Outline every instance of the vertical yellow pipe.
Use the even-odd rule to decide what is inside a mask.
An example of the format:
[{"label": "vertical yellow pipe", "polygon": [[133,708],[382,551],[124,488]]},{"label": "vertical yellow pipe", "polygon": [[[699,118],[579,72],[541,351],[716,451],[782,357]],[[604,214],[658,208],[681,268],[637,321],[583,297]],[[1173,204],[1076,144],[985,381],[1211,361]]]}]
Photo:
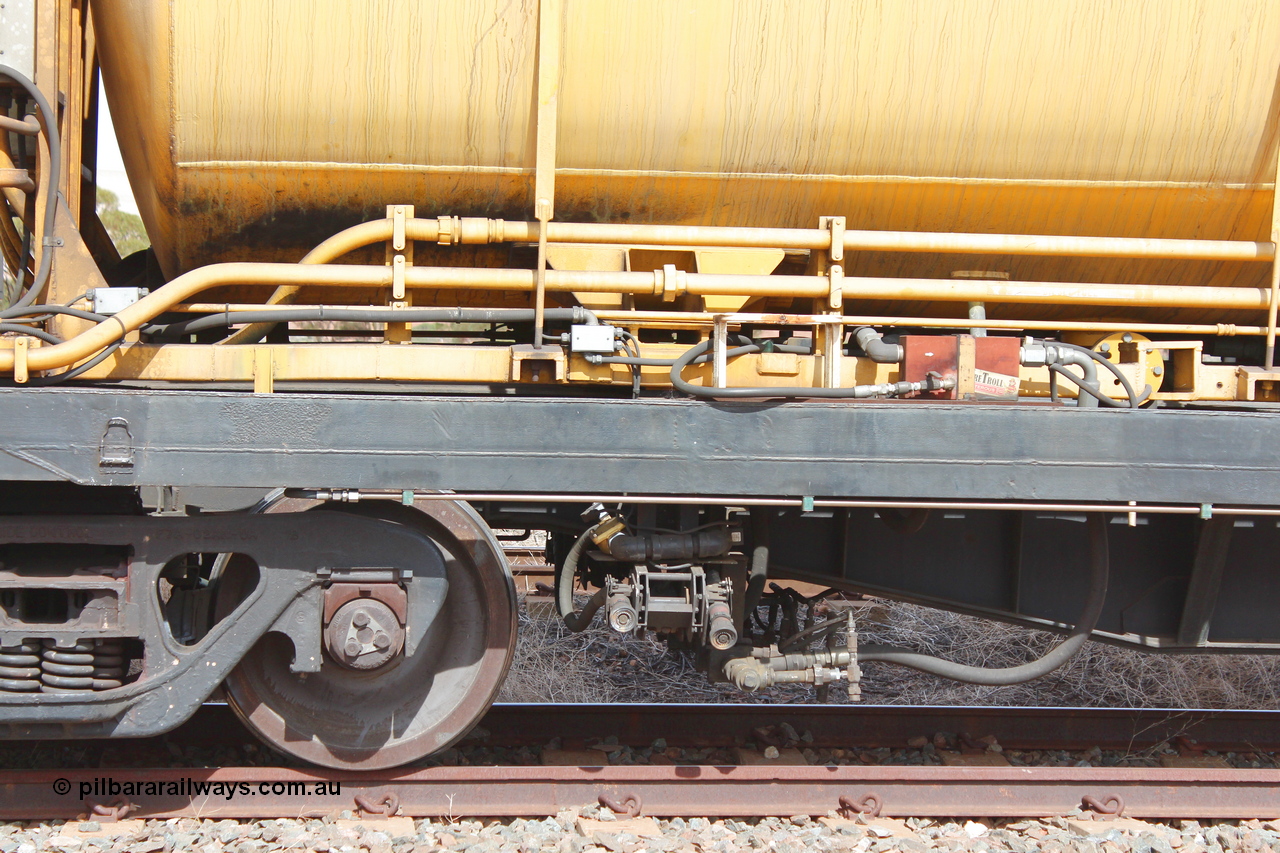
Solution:
[{"label": "vertical yellow pipe", "polygon": [[[1277,310],[1280,306],[1280,250],[1272,260],[1265,359],[1265,366],[1268,371],[1275,367],[1275,347],[1277,320]],[[1280,188],[1280,143],[1277,143],[1277,163],[1273,186],[1273,203],[1271,221],[1270,239],[1273,245],[1280,246]]]},{"label": "vertical yellow pipe", "polygon": [[545,297],[547,226],[554,214],[555,172],[560,66],[561,0],[540,0],[539,11],[537,137],[535,169],[535,217],[539,223],[537,274],[535,294],[534,349],[541,349],[544,323]]}]

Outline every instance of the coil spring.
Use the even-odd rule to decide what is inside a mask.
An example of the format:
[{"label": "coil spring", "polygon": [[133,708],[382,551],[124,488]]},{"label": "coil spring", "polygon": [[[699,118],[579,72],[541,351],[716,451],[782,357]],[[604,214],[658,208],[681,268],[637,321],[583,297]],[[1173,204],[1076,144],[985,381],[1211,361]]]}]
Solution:
[{"label": "coil spring", "polygon": [[72,642],[44,639],[41,654],[41,689],[45,692],[76,692],[111,689],[122,685],[125,672],[125,660],[122,642],[117,639],[86,639]]},{"label": "coil spring", "polygon": [[19,644],[0,647],[0,692],[32,692],[40,690],[41,662],[40,654],[41,650],[37,643],[28,642]]}]

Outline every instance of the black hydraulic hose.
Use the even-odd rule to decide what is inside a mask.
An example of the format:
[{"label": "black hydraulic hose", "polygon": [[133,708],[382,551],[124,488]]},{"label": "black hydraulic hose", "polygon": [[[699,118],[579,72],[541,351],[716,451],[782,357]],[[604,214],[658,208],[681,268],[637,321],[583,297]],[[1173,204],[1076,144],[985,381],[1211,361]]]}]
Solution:
[{"label": "black hydraulic hose", "polygon": [[[590,357],[589,361],[594,364],[612,364],[659,367],[672,367],[677,359],[640,358],[637,344],[636,351],[637,355],[633,357],[604,356]],[[743,335],[735,335],[740,345],[726,350],[726,357],[730,358],[760,351],[760,347]],[[801,354],[809,354],[810,348],[790,345],[775,345],[773,351]],[[703,354],[694,359],[690,364],[705,364],[712,360],[712,354]]]},{"label": "black hydraulic hose", "polygon": [[582,533],[571,548],[555,577],[554,588],[558,610],[567,627],[575,633],[583,631],[589,625],[604,599],[604,589],[599,590],[584,609],[579,612],[574,612],[573,587],[581,555],[597,529],[598,525],[594,525]]},{"label": "black hydraulic hose", "polygon": [[[623,342],[624,350],[629,353],[634,352],[635,358],[641,358],[641,353],[638,340],[630,332],[620,329],[618,333]],[[641,377],[640,365],[632,364],[630,368],[632,383],[632,399],[638,399],[640,395]]]},{"label": "black hydraulic hose", "polygon": [[30,379],[29,384],[35,386],[47,386],[59,384],[78,377],[99,364],[118,350],[123,341],[123,337],[121,337],[87,361],[75,367],[61,373],[48,376]]},{"label": "black hydraulic hose", "polygon": [[[57,129],[57,116],[42,93],[31,80],[10,66],[0,64],[0,76],[8,77],[22,87],[36,103],[40,112],[50,159],[48,175],[43,176],[45,203],[43,232],[46,240],[53,240],[58,199],[57,195],[60,178],[61,156],[60,140]],[[31,304],[43,290],[51,270],[53,254],[51,245],[42,246],[39,266],[31,286],[19,296],[13,307],[25,307]],[[25,271],[25,257],[19,271],[19,292]],[[30,234],[33,230],[27,222],[26,231]]]},{"label": "black hydraulic hose", "polygon": [[54,334],[35,327],[14,323],[0,322],[0,333],[16,333],[36,337],[47,343],[54,344],[54,345],[64,343],[62,338]]},{"label": "black hydraulic hose", "polygon": [[58,314],[70,316],[94,322],[101,322],[107,320],[107,315],[100,314],[63,305],[49,304],[41,304],[10,308],[0,312],[0,319],[12,319],[30,317],[39,317]]},{"label": "black hydraulic hose", "polygon": [[[710,349],[712,342],[708,340],[696,345],[674,361],[670,369],[670,381],[677,390],[692,396],[717,399],[732,398],[867,398],[877,395],[872,390],[875,386],[858,386],[839,388],[790,387],[736,387],[730,388],[695,386],[682,378],[682,371]],[[897,393],[905,393],[918,383],[886,383],[886,387],[897,386]],[[757,344],[739,348],[745,352],[758,352],[762,349]]]},{"label": "black hydraulic hose", "polygon": [[[675,363],[676,359],[665,359],[638,357],[606,356],[592,363],[639,366],[662,367],[671,368]],[[759,351],[758,347],[753,345],[733,348],[726,350],[726,357],[730,358]],[[703,364],[711,361],[711,356],[707,353],[690,363],[697,364]]]},{"label": "black hydraulic hose", "polygon": [[[254,311],[226,311],[162,325],[152,325],[146,329],[149,333],[165,336],[189,334],[208,329],[225,327],[236,324],[315,321],[440,323],[490,323],[531,322],[534,317],[533,309],[409,308],[401,309],[345,307],[314,307],[289,309]],[[547,309],[544,314],[548,320],[573,322],[585,318],[581,309]]]},{"label": "black hydraulic hose", "polygon": [[992,686],[1002,686],[1021,683],[1044,676],[1068,662],[1087,641],[1101,614],[1106,597],[1109,572],[1106,514],[1094,513],[1088,516],[1087,522],[1091,568],[1089,590],[1084,608],[1068,637],[1039,659],[1017,666],[993,669],[960,664],[906,649],[882,645],[860,646],[858,655],[860,662],[885,662],[914,669],[960,682]]}]

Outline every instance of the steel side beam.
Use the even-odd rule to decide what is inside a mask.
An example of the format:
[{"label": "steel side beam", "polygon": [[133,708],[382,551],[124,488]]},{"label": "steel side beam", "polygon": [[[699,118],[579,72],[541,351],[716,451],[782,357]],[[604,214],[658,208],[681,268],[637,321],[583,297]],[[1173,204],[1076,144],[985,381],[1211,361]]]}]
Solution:
[{"label": "steel side beam", "polygon": [[1078,409],[1070,407],[949,403],[745,402],[470,397],[65,389],[0,389],[0,480],[67,480],[85,485],[432,489],[514,492],[588,492],[687,495],[701,494],[1060,501],[1127,500],[1266,506],[1280,504],[1280,412]]}]

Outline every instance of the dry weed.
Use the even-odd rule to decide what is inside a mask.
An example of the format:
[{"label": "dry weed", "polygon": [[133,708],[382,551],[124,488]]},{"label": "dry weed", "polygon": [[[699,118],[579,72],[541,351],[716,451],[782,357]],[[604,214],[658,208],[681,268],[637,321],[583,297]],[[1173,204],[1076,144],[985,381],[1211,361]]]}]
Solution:
[{"label": "dry weed", "polygon": [[[966,685],[882,663],[863,666],[863,703],[875,704],[1059,706],[1280,709],[1280,656],[1222,655],[1159,655],[1090,642],[1074,660],[1048,677],[1027,684],[996,688]],[[694,666],[691,654],[670,652],[656,636],[617,635],[598,620],[585,633],[571,634],[551,611],[532,613],[521,607],[520,636],[513,665],[498,700],[508,702],[750,702],[813,703],[814,690],[793,685],[748,695],[725,684],[711,685]],[[891,604],[858,627],[861,641],[905,646],[972,665],[1011,666],[1039,656],[1060,640],[1060,636],[912,605]],[[848,702],[844,690],[837,684],[830,690],[830,702]]]}]

